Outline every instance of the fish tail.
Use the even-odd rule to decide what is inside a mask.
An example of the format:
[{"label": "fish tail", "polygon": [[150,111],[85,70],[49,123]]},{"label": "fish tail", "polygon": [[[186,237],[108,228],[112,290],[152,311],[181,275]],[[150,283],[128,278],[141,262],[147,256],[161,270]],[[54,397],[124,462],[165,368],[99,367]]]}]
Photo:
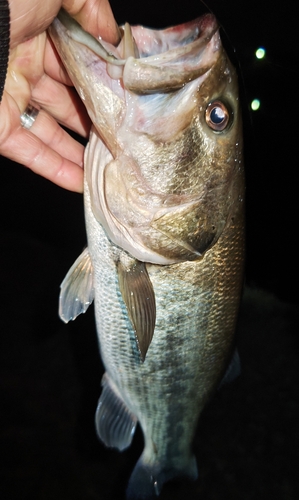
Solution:
[{"label": "fish tail", "polygon": [[193,454],[185,467],[175,467],[171,468],[166,465],[163,467],[158,463],[149,465],[145,463],[142,455],[139,459],[134,469],[130,478],[126,493],[126,500],[155,500],[160,494],[163,484],[175,478],[182,477],[187,477],[195,481],[198,475],[196,460]]}]

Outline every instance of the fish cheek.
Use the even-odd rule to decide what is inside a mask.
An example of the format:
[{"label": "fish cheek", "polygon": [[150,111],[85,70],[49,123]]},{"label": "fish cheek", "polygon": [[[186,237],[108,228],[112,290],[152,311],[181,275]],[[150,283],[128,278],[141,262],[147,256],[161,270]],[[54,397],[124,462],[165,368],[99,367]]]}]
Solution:
[{"label": "fish cheek", "polygon": [[122,226],[128,229],[138,228],[148,224],[151,216],[148,212],[146,204],[143,199],[147,196],[146,186],[138,174],[138,168],[133,159],[126,155],[122,155],[114,160],[113,160],[106,165],[104,175],[104,193],[106,206],[109,211],[118,222]]}]

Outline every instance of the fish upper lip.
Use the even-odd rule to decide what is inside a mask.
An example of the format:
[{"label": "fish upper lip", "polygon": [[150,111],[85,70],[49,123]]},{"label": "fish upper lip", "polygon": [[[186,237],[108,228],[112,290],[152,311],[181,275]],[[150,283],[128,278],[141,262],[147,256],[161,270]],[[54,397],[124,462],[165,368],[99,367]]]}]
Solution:
[{"label": "fish upper lip", "polygon": [[[149,30],[145,28],[137,26],[132,28],[133,35],[135,38],[138,48],[141,49],[142,47],[141,41],[139,41],[140,35],[145,30],[155,41],[160,34],[161,45],[154,54],[152,48],[147,55],[145,51],[141,52],[142,63],[147,64],[163,64],[173,62],[177,62],[181,59],[195,52],[198,54],[209,42],[219,28],[216,20],[214,16],[209,13],[190,22],[177,26],[163,30]],[[185,36],[180,39],[179,34],[185,31]]]},{"label": "fish upper lip", "polygon": [[[128,41],[123,38],[117,48],[110,44],[102,41],[100,42],[82,29],[80,25],[62,10],[55,21],[57,30],[69,39],[85,47],[98,56],[104,64],[105,60],[107,65],[106,72],[112,80],[121,80],[125,89],[137,94],[149,94],[159,92],[168,92],[177,89],[207,73],[217,60],[221,44],[217,21],[212,14],[206,14],[193,21],[163,30],[154,30],[140,26],[131,27],[126,24],[125,31],[125,36],[132,39]],[[141,55],[140,59],[136,56],[133,46],[136,46]],[[124,50],[125,59],[119,59],[122,50]],[[126,46],[132,46],[127,55]],[[85,63],[88,65],[88,58]]]},{"label": "fish upper lip", "polygon": [[[219,27],[215,17],[211,14],[206,14],[192,21],[173,27],[162,30],[154,30],[138,26],[132,27],[132,35],[137,42],[137,46],[141,51],[141,55],[142,63],[152,65],[171,63],[177,62],[182,58],[199,51],[205,47],[217,31]],[[103,59],[109,63],[115,65],[125,65],[130,56],[122,58],[118,52],[119,48],[122,44],[123,38],[117,48],[111,44],[102,40],[98,40],[87,32],[72,18],[62,8],[56,17],[64,27],[68,36],[74,40],[88,47]],[[147,53],[144,47],[147,45],[142,42],[145,36],[147,40],[147,44],[150,48]],[[160,38],[157,44],[157,37]],[[187,41],[191,39],[191,43]],[[85,37],[85,44],[83,40]]]}]

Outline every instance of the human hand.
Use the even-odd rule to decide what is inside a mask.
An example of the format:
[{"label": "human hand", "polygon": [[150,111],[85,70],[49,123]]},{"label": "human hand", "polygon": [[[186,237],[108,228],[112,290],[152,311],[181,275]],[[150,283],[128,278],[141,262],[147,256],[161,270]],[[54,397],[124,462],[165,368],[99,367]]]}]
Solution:
[{"label": "human hand", "polygon": [[[10,32],[10,61],[3,96],[0,107],[0,154],[28,167],[33,171],[61,186],[73,191],[82,192],[83,186],[83,161],[84,147],[67,133],[59,124],[64,125],[84,137],[88,137],[91,124],[86,111],[71,83],[46,33],[47,28],[62,7],[80,23],[85,30],[96,36],[100,36],[105,40],[115,44],[120,36],[108,0],[25,0],[10,0],[11,27]],[[30,103],[42,107],[30,130],[21,127],[20,116]]]}]

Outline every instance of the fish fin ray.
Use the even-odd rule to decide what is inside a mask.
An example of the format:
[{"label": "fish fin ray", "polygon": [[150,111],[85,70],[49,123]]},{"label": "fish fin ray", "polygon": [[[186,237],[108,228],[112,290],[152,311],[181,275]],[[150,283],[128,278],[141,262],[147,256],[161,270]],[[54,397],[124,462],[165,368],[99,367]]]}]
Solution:
[{"label": "fish fin ray", "polygon": [[154,290],[147,271],[145,263],[139,261],[135,259],[131,259],[127,262],[119,261],[117,265],[118,278],[121,294],[127,308],[128,314],[135,332],[137,346],[143,362],[153,337],[156,319],[156,307]]},{"label": "fish fin ray", "polygon": [[137,423],[137,418],[127,407],[123,400],[115,388],[112,388],[111,383],[106,373],[102,380],[102,385],[103,389],[98,404],[95,416],[95,423],[97,434],[100,440],[108,447],[116,448],[120,451],[122,451],[130,446],[132,441]]},{"label": "fish fin ray", "polygon": [[69,270],[60,286],[61,289],[59,299],[59,317],[66,323],[75,319],[79,315],[86,312],[94,297],[93,276],[93,268],[89,254],[88,247],[86,247]]},{"label": "fish fin ray", "polygon": [[166,465],[163,469],[160,463],[148,465],[145,462],[142,455],[139,459],[134,469],[130,478],[126,493],[126,500],[153,500],[159,495],[164,484],[169,481],[178,477],[187,477],[195,481],[198,475],[196,460],[193,454],[186,465],[180,469],[176,468],[172,468]]}]

